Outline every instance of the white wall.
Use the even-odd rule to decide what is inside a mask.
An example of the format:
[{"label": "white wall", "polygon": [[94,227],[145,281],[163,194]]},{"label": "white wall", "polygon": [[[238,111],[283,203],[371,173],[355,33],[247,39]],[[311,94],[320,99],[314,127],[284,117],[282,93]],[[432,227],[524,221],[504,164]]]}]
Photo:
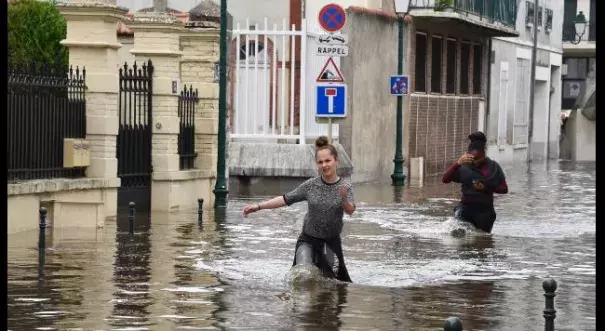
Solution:
[{"label": "white wall", "polygon": [[[521,1],[518,11],[516,29],[520,35],[515,38],[493,38],[492,50],[495,54],[494,61],[491,65],[489,114],[487,120],[487,134],[490,141],[489,153],[493,158],[505,162],[527,160],[527,149],[522,146],[512,146],[516,93],[515,88],[521,73],[517,72],[517,58],[531,59],[531,50],[533,43],[533,28],[526,27],[526,8],[525,1]],[[543,8],[553,9],[553,30],[546,32],[544,26],[546,19],[544,11],[542,28],[538,30],[538,47],[534,103],[534,111],[532,155],[532,159],[554,158],[558,158],[558,146],[561,89],[561,81],[560,72],[562,52],[562,46],[563,0],[543,0],[538,3]],[[508,65],[508,75],[507,88],[501,88],[501,75],[502,67]],[[499,126],[506,129],[506,139],[500,139],[503,144],[497,146],[499,131]],[[525,74],[529,77],[531,68],[527,66]],[[550,93],[551,86],[554,87],[554,93]],[[508,112],[501,115],[500,110]],[[506,118],[506,123],[501,122]]]}]

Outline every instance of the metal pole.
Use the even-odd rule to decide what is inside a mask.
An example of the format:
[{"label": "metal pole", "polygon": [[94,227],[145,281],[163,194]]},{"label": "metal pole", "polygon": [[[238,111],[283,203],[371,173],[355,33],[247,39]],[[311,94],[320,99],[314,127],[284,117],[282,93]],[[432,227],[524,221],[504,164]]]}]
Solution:
[{"label": "metal pole", "polygon": [[[397,96],[396,143],[396,148],[394,160],[394,173],[391,175],[393,186],[403,186],[405,182],[405,175],[403,169],[403,164],[404,162],[402,150],[403,146],[403,134],[402,130],[403,124],[403,96]],[[404,38],[404,24],[403,17],[399,16],[397,20],[398,26],[398,66],[397,71],[398,75],[403,75],[403,60]]]},{"label": "metal pole", "polygon": [[549,279],[543,282],[543,288],[545,292],[544,297],[545,295],[545,308],[543,312],[543,315],[545,319],[545,326],[544,331],[554,331],[554,320],[556,317],[556,311],[554,307],[554,297],[556,296],[555,292],[557,288],[557,284],[555,280]]},{"label": "metal pole", "polygon": [[530,88],[529,111],[528,134],[527,161],[531,163],[531,159],[533,136],[534,103],[535,97],[535,80],[536,72],[538,35],[538,6],[539,0],[534,0],[535,2],[533,30],[533,45],[532,50],[531,69]]},{"label": "metal pole", "polygon": [[483,123],[484,123],[483,132],[488,134],[488,130],[489,126],[488,124],[491,104],[490,100],[491,94],[491,88],[492,84],[491,80],[492,64],[492,39],[490,36],[488,43],[488,56],[487,77],[488,77],[487,81],[486,100],[484,116]]},{"label": "metal pole", "polygon": [[47,221],[46,223],[47,217],[47,209],[43,206],[39,211],[40,220],[39,227],[39,258],[38,275],[38,279],[41,280],[44,278],[45,252],[46,244],[46,235]]},{"label": "metal pole", "polygon": [[132,235],[134,234],[135,222],[135,204],[134,202],[130,202],[129,205],[129,219],[128,217],[129,223],[129,234]]},{"label": "metal pole", "polygon": [[463,326],[461,320],[457,317],[450,317],[446,319],[443,330],[446,331],[463,331]]},{"label": "metal pole", "polygon": [[217,175],[215,187],[213,191],[215,195],[215,207],[226,207],[227,203],[227,196],[228,192],[226,184],[226,124],[227,110],[226,105],[227,77],[227,0],[221,0],[220,5],[220,43],[219,74],[219,102],[218,135]]},{"label": "metal pole", "polygon": [[332,129],[333,129],[332,126],[333,122],[332,121],[332,117],[328,118],[328,138],[330,145],[332,142],[332,134],[333,136]]}]

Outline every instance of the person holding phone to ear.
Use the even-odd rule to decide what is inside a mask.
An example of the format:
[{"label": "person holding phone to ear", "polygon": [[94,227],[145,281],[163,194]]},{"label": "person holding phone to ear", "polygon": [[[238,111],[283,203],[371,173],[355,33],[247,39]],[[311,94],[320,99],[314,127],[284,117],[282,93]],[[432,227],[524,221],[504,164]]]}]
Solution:
[{"label": "person holding phone to ear", "polygon": [[497,216],[493,204],[493,194],[508,194],[508,188],[503,170],[499,164],[486,156],[485,149],[487,140],[484,133],[478,131],[469,135],[469,144],[467,149],[467,153],[463,155],[445,171],[442,178],[442,182],[446,184],[451,182],[460,183],[462,196],[460,203],[454,209],[454,214],[457,219],[471,223],[478,229],[490,234]]}]

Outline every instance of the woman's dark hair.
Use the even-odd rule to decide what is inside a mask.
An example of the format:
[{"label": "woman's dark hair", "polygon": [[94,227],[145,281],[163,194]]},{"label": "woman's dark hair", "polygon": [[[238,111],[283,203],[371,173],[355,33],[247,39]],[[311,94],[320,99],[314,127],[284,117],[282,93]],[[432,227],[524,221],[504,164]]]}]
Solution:
[{"label": "woman's dark hair", "polygon": [[468,135],[468,139],[470,140],[468,147],[468,152],[477,151],[481,152],[485,152],[485,148],[487,140],[485,135],[484,133],[480,131],[475,132]]},{"label": "woman's dark hair", "polygon": [[324,149],[328,149],[329,150],[331,155],[336,159],[338,158],[338,154],[336,148],[331,144],[329,142],[328,138],[325,136],[321,136],[316,139],[315,143],[316,149],[316,155],[317,157],[317,152]]}]

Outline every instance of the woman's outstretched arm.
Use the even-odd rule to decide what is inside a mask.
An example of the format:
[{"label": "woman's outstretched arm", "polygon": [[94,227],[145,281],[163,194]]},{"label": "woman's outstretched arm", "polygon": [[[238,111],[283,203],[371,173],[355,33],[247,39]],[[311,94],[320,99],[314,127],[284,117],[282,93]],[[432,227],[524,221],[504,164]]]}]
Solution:
[{"label": "woman's outstretched arm", "polygon": [[245,216],[253,212],[256,212],[262,209],[273,209],[285,206],[286,205],[286,201],[285,201],[283,196],[279,196],[269,200],[261,202],[262,203],[248,205],[244,207],[243,213],[244,215]]}]

